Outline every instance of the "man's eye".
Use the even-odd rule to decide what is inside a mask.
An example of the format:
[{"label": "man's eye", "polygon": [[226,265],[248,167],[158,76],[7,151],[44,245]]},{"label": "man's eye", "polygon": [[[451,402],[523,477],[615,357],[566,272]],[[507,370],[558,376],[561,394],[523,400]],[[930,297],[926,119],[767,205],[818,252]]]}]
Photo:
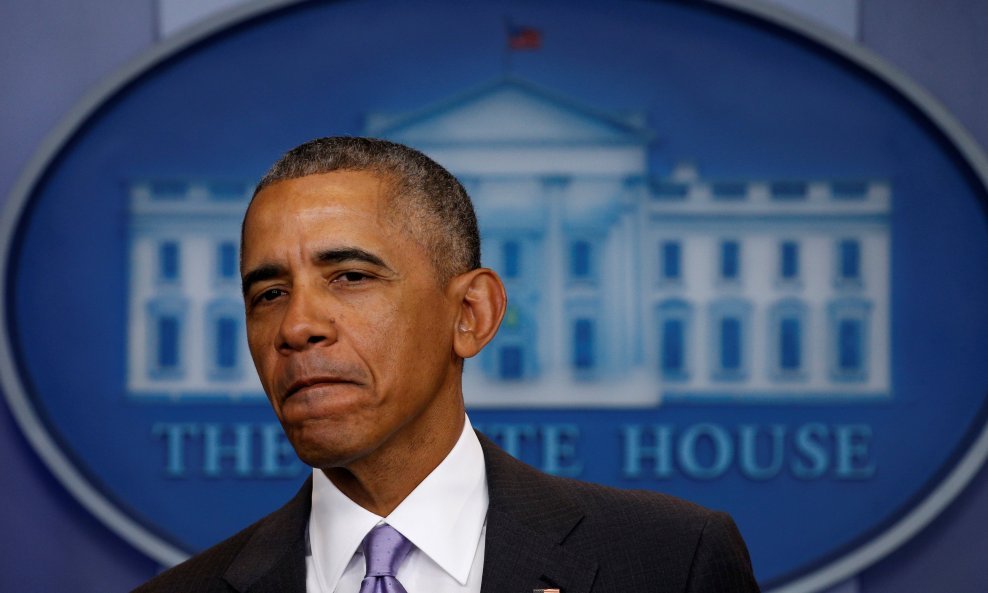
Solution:
[{"label": "man's eye", "polygon": [[370,279],[368,275],[361,272],[355,271],[350,271],[344,273],[337,277],[339,281],[340,280],[347,283],[356,283],[365,280]]},{"label": "man's eye", "polygon": [[284,291],[280,289],[268,289],[258,295],[257,302],[270,302],[283,295]]}]

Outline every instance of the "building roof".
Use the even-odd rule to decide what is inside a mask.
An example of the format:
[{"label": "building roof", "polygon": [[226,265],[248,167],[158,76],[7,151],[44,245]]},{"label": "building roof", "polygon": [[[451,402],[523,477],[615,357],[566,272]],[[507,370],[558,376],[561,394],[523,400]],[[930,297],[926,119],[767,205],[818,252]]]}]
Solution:
[{"label": "building roof", "polygon": [[420,147],[482,144],[487,146],[498,145],[564,145],[577,144],[643,145],[652,139],[652,133],[646,126],[642,115],[607,112],[583,105],[528,81],[513,77],[502,77],[418,110],[396,114],[375,113],[368,116],[366,130],[369,135],[386,138]]}]

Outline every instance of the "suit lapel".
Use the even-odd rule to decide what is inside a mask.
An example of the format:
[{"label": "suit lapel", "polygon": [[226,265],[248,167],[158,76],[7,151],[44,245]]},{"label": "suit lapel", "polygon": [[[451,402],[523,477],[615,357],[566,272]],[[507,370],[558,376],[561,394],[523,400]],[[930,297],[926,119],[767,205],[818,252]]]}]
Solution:
[{"label": "suit lapel", "polygon": [[306,548],[305,535],[311,507],[311,496],[312,482],[310,477],[291,501],[261,521],[223,575],[225,580],[238,592],[263,593],[305,593],[306,569]]},{"label": "suit lapel", "polygon": [[[528,593],[537,588],[558,588],[563,593],[590,593],[597,571],[597,564],[566,549],[566,538],[579,527],[585,512],[568,493],[563,485],[513,458],[478,433],[484,452],[490,494],[481,593]],[[311,508],[311,477],[291,501],[259,524],[224,574],[224,579],[237,591],[243,593],[305,593],[305,532]]]},{"label": "suit lapel", "polygon": [[558,588],[563,593],[589,593],[597,570],[596,565],[568,552],[556,542],[518,522],[508,514],[495,510],[488,513],[487,535],[481,593],[531,593],[532,589],[547,588]]},{"label": "suit lapel", "polygon": [[490,495],[481,593],[527,593],[540,588],[558,588],[563,593],[590,593],[598,565],[566,549],[566,539],[579,525],[584,516],[584,511],[559,483],[509,456],[480,434],[485,457]]}]

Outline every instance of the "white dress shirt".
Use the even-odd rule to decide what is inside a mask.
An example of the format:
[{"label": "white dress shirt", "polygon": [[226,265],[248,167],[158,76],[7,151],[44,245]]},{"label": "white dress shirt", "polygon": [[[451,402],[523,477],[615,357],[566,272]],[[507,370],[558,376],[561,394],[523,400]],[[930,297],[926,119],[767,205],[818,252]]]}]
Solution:
[{"label": "white dress shirt", "polygon": [[365,573],[365,564],[360,545],[366,534],[379,523],[388,523],[414,544],[414,548],[399,568],[396,576],[409,593],[479,593],[483,566],[487,508],[489,501],[483,450],[467,418],[460,438],[445,459],[386,517],[381,517],[359,506],[348,498],[317,468],[313,473],[312,508],[308,528],[310,554],[306,558],[307,573],[306,584],[307,593],[357,593]]}]

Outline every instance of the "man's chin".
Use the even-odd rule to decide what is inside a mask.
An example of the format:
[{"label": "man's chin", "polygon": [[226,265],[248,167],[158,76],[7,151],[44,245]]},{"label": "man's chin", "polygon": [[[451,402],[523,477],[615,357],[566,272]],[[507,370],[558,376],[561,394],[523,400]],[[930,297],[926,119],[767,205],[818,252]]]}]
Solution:
[{"label": "man's chin", "polygon": [[299,458],[308,465],[316,468],[325,469],[346,467],[351,463],[364,455],[364,450],[350,442],[340,442],[336,439],[326,438],[326,435],[312,434],[311,430],[295,432],[286,430],[289,436],[289,440]]}]

